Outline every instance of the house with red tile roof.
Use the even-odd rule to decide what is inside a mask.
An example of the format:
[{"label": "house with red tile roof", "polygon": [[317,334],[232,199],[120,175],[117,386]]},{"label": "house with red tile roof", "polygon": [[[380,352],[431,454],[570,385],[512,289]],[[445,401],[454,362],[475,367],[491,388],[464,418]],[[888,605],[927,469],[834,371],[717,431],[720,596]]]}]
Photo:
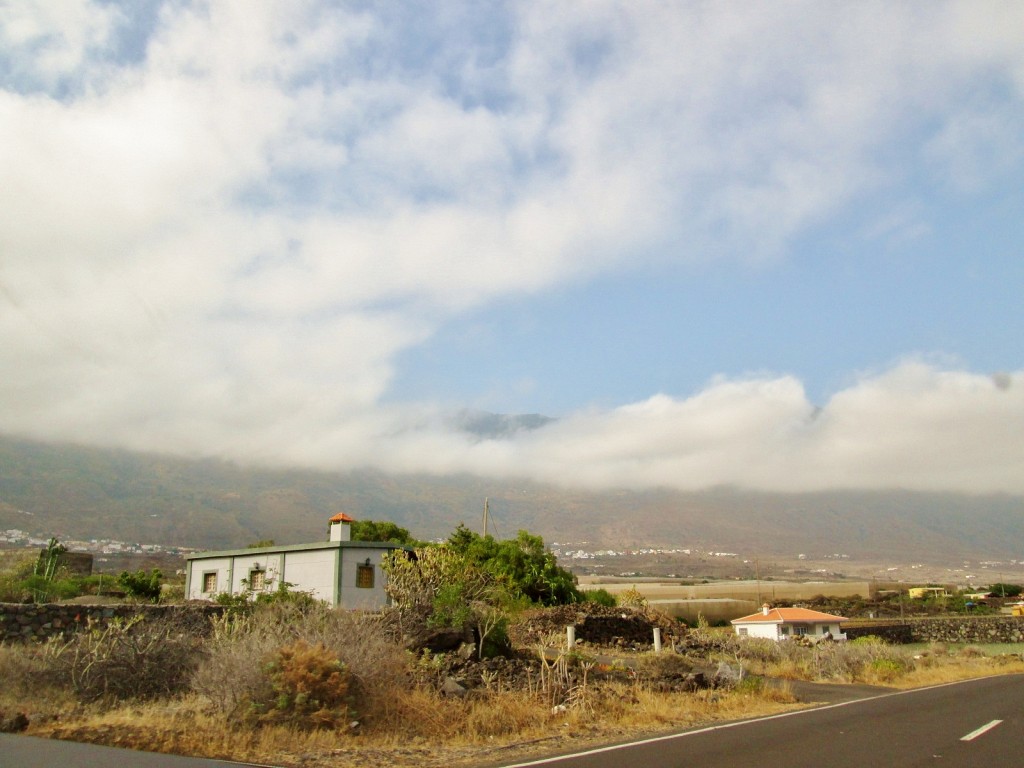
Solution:
[{"label": "house with red tile roof", "polygon": [[841,631],[840,622],[847,621],[846,617],[838,616],[803,608],[774,608],[765,603],[761,612],[735,619],[731,622],[737,635],[781,640],[797,637],[807,637],[814,640],[818,640],[828,637],[835,639],[847,639]]}]

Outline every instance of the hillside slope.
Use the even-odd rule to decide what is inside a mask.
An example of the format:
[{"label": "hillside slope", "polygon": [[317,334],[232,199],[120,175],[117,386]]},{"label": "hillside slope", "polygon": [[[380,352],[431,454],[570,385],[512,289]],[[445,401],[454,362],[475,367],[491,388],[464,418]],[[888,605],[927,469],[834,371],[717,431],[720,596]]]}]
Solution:
[{"label": "hillside slope", "polygon": [[668,491],[583,492],[524,482],[495,481],[477,477],[391,476],[375,472],[327,473],[242,467],[234,464],[29,441],[0,437],[0,527],[68,538],[106,538],[209,548],[239,546],[259,538],[291,543],[322,539],[327,516],[343,509],[358,518],[393,520],[423,539],[445,536],[460,522],[478,526],[485,496],[490,498],[491,519],[499,536],[511,536],[522,527],[541,534],[547,541],[588,542],[596,546],[674,545],[769,555],[844,553],[856,558],[882,558],[931,562],[965,559],[1024,559],[1024,498],[904,492],[837,492],[806,494],[771,494],[722,489],[696,493]]}]

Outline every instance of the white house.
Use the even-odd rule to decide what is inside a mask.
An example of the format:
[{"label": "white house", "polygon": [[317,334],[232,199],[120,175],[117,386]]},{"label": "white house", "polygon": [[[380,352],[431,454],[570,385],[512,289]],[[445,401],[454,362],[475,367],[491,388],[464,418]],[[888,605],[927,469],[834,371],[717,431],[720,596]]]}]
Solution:
[{"label": "white house", "polygon": [[385,590],[386,577],[381,568],[382,557],[403,545],[384,542],[351,541],[349,524],[354,520],[341,512],[329,520],[329,540],[317,543],[253,548],[195,553],[186,557],[186,599],[211,600],[221,593],[238,594],[276,591],[283,582],[292,589],[305,592],[336,607],[359,609],[377,609],[385,606],[388,600]]},{"label": "white house", "polygon": [[829,636],[834,639],[846,639],[840,628],[840,623],[847,618],[802,608],[773,608],[765,603],[761,612],[736,619],[731,622],[735,629],[737,635],[781,640],[786,638],[804,636],[814,639],[819,639]]}]

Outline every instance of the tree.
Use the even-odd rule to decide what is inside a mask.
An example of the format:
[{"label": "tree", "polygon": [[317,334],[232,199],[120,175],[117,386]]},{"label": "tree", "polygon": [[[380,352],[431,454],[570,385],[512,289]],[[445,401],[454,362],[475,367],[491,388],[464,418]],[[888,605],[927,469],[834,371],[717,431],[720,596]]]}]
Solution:
[{"label": "tree", "polygon": [[993,596],[1004,597],[1018,597],[1024,590],[1020,585],[1004,583],[996,583],[989,586],[988,590]]},{"label": "tree", "polygon": [[353,541],[387,542],[413,546],[417,543],[411,536],[408,530],[388,521],[380,521],[367,520],[350,522],[350,534]]},{"label": "tree", "polygon": [[546,548],[541,537],[521,531],[514,540],[498,541],[491,536],[481,537],[461,524],[444,544],[420,546],[415,552],[395,551],[384,558],[383,563],[388,579],[386,590],[398,614],[404,633],[414,637],[442,627],[464,631],[471,627],[476,633],[479,655],[484,656],[486,646],[500,645],[509,613],[530,603],[549,605],[576,602],[582,599],[571,573],[557,565],[556,558]]},{"label": "tree", "polygon": [[460,525],[448,539],[448,546],[464,556],[467,560],[504,583],[512,594],[543,605],[552,605],[579,602],[583,598],[576,586],[576,580],[572,573],[557,565],[557,559],[545,546],[542,538],[521,529],[515,539],[498,541],[492,535],[481,536]]},{"label": "tree", "polygon": [[440,629],[452,629],[463,632],[472,627],[476,633],[478,654],[483,658],[487,643],[502,633],[507,623],[507,609],[512,601],[510,594],[492,575],[468,561],[463,555],[446,545],[420,547],[413,556],[404,551],[395,551],[384,557],[383,566],[388,576],[387,592],[397,611],[405,633],[414,636]]},{"label": "tree", "polygon": [[154,569],[148,574],[141,569],[134,574],[124,570],[118,577],[118,581],[129,597],[148,600],[158,603],[161,592],[161,583],[162,575],[159,569]]}]

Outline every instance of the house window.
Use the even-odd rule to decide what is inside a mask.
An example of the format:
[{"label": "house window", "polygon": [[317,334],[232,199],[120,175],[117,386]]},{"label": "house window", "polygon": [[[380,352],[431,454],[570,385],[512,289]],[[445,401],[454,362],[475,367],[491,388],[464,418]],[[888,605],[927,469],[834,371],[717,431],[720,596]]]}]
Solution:
[{"label": "house window", "polygon": [[793,633],[799,636],[804,636],[808,634],[808,628],[805,626],[796,626]]},{"label": "house window", "polygon": [[216,592],[217,586],[217,572],[207,572],[203,574],[202,589],[203,593],[212,593]]},{"label": "house window", "polygon": [[747,636],[748,634],[748,628],[744,627],[740,627],[739,629],[738,627],[738,635],[743,636]]},{"label": "house window", "polygon": [[357,565],[356,583],[357,588],[374,588],[374,566],[369,564]]},{"label": "house window", "polygon": [[266,572],[262,570],[252,570],[249,574],[249,582],[250,590],[255,591],[263,591],[266,584]]},{"label": "house window", "polygon": [[790,629],[788,626],[782,625],[780,629],[781,629],[781,634],[784,635],[788,635],[790,631]]}]

